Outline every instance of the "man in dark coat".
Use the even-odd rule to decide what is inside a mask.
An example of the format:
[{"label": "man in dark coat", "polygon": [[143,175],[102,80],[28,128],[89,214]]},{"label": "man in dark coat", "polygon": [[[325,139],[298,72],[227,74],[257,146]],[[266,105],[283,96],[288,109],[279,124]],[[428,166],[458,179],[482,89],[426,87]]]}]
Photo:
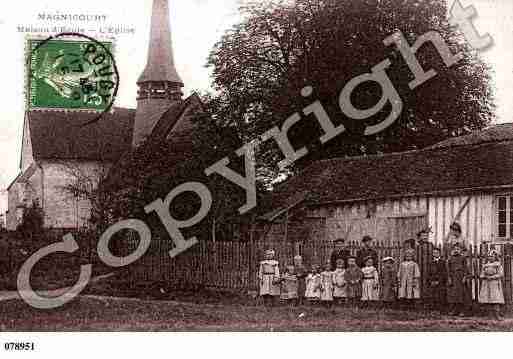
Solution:
[{"label": "man in dark coat", "polygon": [[449,228],[449,232],[448,236],[444,240],[444,248],[443,254],[447,253],[450,255],[452,249],[454,245],[458,244],[463,252],[466,246],[466,241],[464,237],[463,239],[461,225],[457,222],[453,222]]},{"label": "man in dark coat", "polygon": [[367,235],[362,238],[362,242],[363,246],[357,253],[357,264],[361,269],[364,265],[367,257],[371,257],[375,266],[379,265],[378,255],[376,251],[372,248],[371,249],[371,244],[373,239],[369,236]]},{"label": "man in dark coat", "polygon": [[447,263],[441,256],[441,250],[434,247],[432,251],[433,255],[427,266],[427,292],[425,297],[430,309],[434,310],[445,311],[447,303],[447,295],[446,291],[447,279]]},{"label": "man in dark coat", "polygon": [[447,270],[448,268],[447,295],[447,302],[449,303],[450,309],[452,314],[458,314],[463,315],[466,310],[466,305],[468,304],[467,293],[468,295],[467,283],[470,273],[466,257],[461,254],[462,250],[461,245],[458,243],[453,246],[451,255],[448,261]]},{"label": "man in dark coat", "polygon": [[417,233],[417,241],[416,245],[422,248],[422,250],[428,250],[430,253],[434,248],[433,243],[429,242],[429,238],[430,228],[427,228],[423,229]]},{"label": "man in dark coat", "polygon": [[409,238],[403,242],[403,249],[406,250],[410,249],[416,251],[417,247],[417,243],[415,239],[413,238]]},{"label": "man in dark coat", "polygon": [[346,248],[345,247],[345,241],[343,238],[339,238],[334,241],[334,244],[335,248],[331,255],[330,259],[330,263],[331,269],[333,272],[336,268],[336,263],[338,259],[343,259],[344,263],[344,265],[347,269],[347,260],[351,255],[350,251]]}]

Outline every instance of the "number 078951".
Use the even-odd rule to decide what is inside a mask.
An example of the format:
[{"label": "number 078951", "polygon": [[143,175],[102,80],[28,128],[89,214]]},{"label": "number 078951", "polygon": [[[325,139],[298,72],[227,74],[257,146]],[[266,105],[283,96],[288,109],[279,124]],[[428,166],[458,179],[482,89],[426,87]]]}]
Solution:
[{"label": "number 078951", "polygon": [[7,342],[5,343],[4,344],[4,349],[7,351],[34,351],[36,345],[32,342]]}]

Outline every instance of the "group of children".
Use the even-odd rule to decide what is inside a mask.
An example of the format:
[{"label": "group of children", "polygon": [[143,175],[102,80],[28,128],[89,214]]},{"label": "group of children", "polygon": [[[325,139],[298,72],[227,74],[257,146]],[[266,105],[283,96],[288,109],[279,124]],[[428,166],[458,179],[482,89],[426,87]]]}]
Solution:
[{"label": "group of children", "polygon": [[[273,304],[278,297],[283,301],[292,305],[311,303],[322,303],[327,306],[346,303],[353,305],[367,306],[380,302],[389,307],[398,302],[407,307],[414,307],[416,302],[421,298],[421,272],[419,266],[415,261],[415,250],[407,249],[403,260],[396,269],[394,257],[386,257],[382,259],[382,266],[379,273],[375,257],[369,256],[363,259],[361,269],[358,265],[356,257],[349,255],[345,258],[337,258],[335,269],[330,262],[321,268],[317,265],[312,265],[308,271],[303,263],[301,256],[294,257],[294,264],[286,266],[284,272],[280,274],[279,264],[272,249],[265,252],[266,258],[260,264],[258,276],[260,283],[260,294],[267,305]],[[447,308],[453,309],[454,314],[460,314],[465,306],[469,293],[469,271],[465,256],[461,252],[461,246],[455,245],[447,262],[442,257],[439,249],[433,248],[433,255],[426,274],[427,289],[423,296],[430,309],[437,309],[442,312]],[[480,303],[487,304],[498,314],[500,304],[505,304],[501,281],[503,273],[497,252],[491,251],[480,275],[481,285],[478,297]]]},{"label": "group of children", "polygon": [[310,303],[322,303],[329,305],[334,302],[339,304],[346,303],[354,304],[358,302],[367,303],[382,301],[387,303],[394,302],[396,298],[415,299],[420,297],[420,270],[417,264],[413,261],[414,255],[413,251],[406,251],[405,260],[400,264],[399,272],[395,269],[393,257],[384,257],[381,276],[379,275],[374,258],[370,256],[364,259],[364,265],[361,269],[357,264],[356,257],[350,256],[346,259],[336,259],[336,267],[333,271],[330,261],[321,268],[317,265],[312,265],[309,271],[303,264],[301,255],[294,257],[294,265],[286,265],[284,273],[280,274],[278,261],[274,259],[274,250],[267,250],[265,259],[260,264],[258,276],[260,283],[260,294],[263,298],[265,304],[272,304],[277,297],[293,305],[302,304],[306,301]]}]

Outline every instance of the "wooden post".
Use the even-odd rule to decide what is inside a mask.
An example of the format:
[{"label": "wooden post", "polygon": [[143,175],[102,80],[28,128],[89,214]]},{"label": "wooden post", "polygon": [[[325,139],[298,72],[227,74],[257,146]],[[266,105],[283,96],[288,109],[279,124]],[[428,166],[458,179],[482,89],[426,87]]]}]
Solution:
[{"label": "wooden post", "polygon": [[200,275],[200,285],[205,286],[208,282],[207,283],[208,264],[205,258],[205,242],[207,241],[200,241],[199,244],[199,256],[201,272]]},{"label": "wooden post", "polygon": [[470,284],[472,292],[472,299],[476,301],[478,300],[479,287],[479,283],[480,265],[479,267],[480,257],[479,252],[477,247],[477,245],[470,246],[470,254],[469,252],[472,279]]},{"label": "wooden post", "polygon": [[213,242],[215,243],[216,241],[216,219],[214,215],[213,217],[212,227],[211,229]]},{"label": "wooden post", "polygon": [[503,249],[504,269],[504,287],[505,303],[511,305],[513,302],[513,279],[512,266],[513,244],[509,243],[505,244]]},{"label": "wooden post", "polygon": [[288,240],[288,229],[289,215],[289,211],[288,209],[285,213],[285,223],[284,236],[284,240],[286,244]]},{"label": "wooden post", "polygon": [[247,281],[248,285],[248,289],[252,290],[254,289],[253,282],[253,272],[254,268],[253,265],[254,259],[253,261],[254,253],[254,247],[253,249],[254,243],[255,221],[255,215],[253,215],[251,220],[250,229],[250,235],[249,242],[247,247],[248,265],[248,271],[247,275],[248,277]]}]

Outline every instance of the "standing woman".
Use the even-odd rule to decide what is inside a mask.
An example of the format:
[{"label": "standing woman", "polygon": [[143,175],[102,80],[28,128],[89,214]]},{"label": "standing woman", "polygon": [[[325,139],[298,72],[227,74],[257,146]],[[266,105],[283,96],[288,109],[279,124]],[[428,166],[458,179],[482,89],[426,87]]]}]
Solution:
[{"label": "standing woman", "polygon": [[367,235],[365,235],[362,239],[362,247],[357,253],[356,259],[357,265],[361,268],[365,267],[365,262],[368,257],[372,257],[374,265],[378,265],[379,264],[377,251],[373,248],[372,249],[371,245],[373,241],[373,238]]},{"label": "standing woman", "polygon": [[386,257],[383,259],[383,263],[381,275],[381,287],[382,291],[381,293],[384,306],[391,307],[396,300],[397,286],[397,271],[395,268],[394,263],[395,261],[393,257]]},{"label": "standing woman", "polygon": [[479,302],[487,306],[491,309],[493,314],[496,319],[500,319],[501,306],[505,304],[502,283],[502,279],[504,276],[503,268],[499,259],[498,251],[493,250],[489,252],[486,262],[483,266],[480,276],[481,284],[479,295]]},{"label": "standing woman", "polygon": [[467,283],[470,273],[467,263],[467,259],[462,254],[462,244],[457,243],[453,246],[450,258],[448,260],[448,266],[447,295],[447,301],[450,307],[451,314],[455,315],[458,314],[463,317],[465,309],[467,301]]},{"label": "standing woman", "polygon": [[447,283],[447,263],[441,256],[441,250],[435,247],[432,251],[432,257],[427,265],[427,289],[425,298],[427,306],[427,309],[439,311],[441,313],[446,311],[446,303],[447,295],[446,291]]},{"label": "standing woman", "polygon": [[343,238],[339,238],[334,241],[334,245],[335,247],[330,257],[330,262],[331,270],[333,271],[336,269],[337,265],[337,260],[342,259],[344,262],[344,267],[347,267],[347,261],[351,254],[348,248],[345,247],[345,239]]},{"label": "standing woman", "polygon": [[295,272],[298,279],[298,302],[299,306],[304,304],[305,293],[306,289],[306,285],[305,281],[308,274],[308,270],[307,269],[303,263],[303,259],[300,255],[296,255],[294,258],[294,262]]},{"label": "standing woman", "polygon": [[445,239],[444,243],[444,247],[443,254],[448,253],[450,256],[455,245],[459,245],[462,251],[467,245],[466,239],[462,235],[462,230],[461,225],[457,222],[453,222],[449,228],[449,233]]}]

